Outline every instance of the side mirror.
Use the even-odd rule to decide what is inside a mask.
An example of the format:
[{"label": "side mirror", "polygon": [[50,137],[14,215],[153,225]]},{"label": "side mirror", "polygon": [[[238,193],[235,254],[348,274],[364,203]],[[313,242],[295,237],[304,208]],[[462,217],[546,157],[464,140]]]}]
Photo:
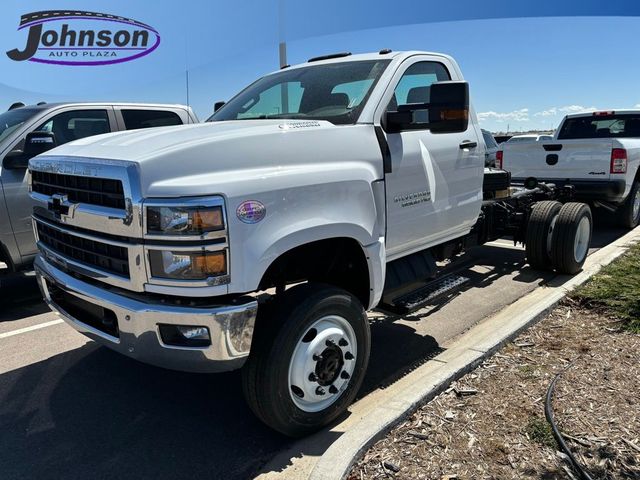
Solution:
[{"label": "side mirror", "polygon": [[28,167],[28,163],[29,159],[25,156],[23,150],[15,150],[6,154],[3,161],[3,168],[10,170],[26,169]]},{"label": "side mirror", "polygon": [[454,133],[466,131],[468,127],[469,109],[469,92],[468,83],[461,81],[434,82],[430,87],[430,102],[399,105],[397,111],[387,112],[384,118],[383,126],[388,133],[396,133],[407,130],[424,130],[428,129],[433,133]]},{"label": "side mirror", "polygon": [[56,145],[55,135],[51,132],[35,131],[27,134],[25,139],[24,150],[24,155],[29,159],[54,148]]},{"label": "side mirror", "polygon": [[224,101],[218,101],[214,103],[214,113],[218,111],[226,102]]},{"label": "side mirror", "polygon": [[28,167],[28,163],[30,159],[55,147],[56,145],[55,135],[51,132],[35,131],[27,134],[25,139],[23,151],[17,150],[8,153],[4,158],[3,163],[3,167],[7,169],[24,169]]},{"label": "side mirror", "polygon": [[469,118],[469,87],[467,82],[455,81],[439,82],[432,85],[431,94],[431,107],[429,113],[430,129],[432,133],[448,133],[463,132],[467,130]]}]

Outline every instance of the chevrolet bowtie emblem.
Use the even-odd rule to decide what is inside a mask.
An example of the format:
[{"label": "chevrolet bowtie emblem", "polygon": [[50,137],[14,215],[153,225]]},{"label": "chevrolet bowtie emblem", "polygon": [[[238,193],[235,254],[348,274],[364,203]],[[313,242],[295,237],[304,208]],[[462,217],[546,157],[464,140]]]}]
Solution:
[{"label": "chevrolet bowtie emblem", "polygon": [[67,195],[54,194],[48,202],[48,210],[54,213],[58,218],[62,215],[68,215],[69,211],[69,204]]}]

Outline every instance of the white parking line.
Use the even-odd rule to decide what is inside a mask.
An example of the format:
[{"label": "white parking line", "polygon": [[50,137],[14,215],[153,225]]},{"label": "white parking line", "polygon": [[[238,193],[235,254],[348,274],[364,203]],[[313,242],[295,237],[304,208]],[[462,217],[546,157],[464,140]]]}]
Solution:
[{"label": "white parking line", "polygon": [[32,331],[37,330],[58,324],[63,323],[63,319],[59,319],[51,321],[19,329],[0,334],[0,339],[9,337]]}]

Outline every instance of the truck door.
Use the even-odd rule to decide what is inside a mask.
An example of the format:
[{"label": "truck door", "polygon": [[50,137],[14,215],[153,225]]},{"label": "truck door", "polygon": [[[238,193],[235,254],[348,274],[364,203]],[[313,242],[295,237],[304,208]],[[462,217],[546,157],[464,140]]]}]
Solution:
[{"label": "truck door", "polygon": [[[470,119],[467,131],[459,133],[443,133],[433,134],[427,129],[403,131],[399,133],[385,133],[391,156],[391,172],[386,174],[385,181],[387,200],[387,224],[386,241],[388,258],[392,259],[466,234],[475,222],[481,205],[484,156],[484,151],[474,122]],[[429,102],[431,85],[437,81],[458,80],[450,74],[454,67],[444,58],[430,59],[413,57],[395,73],[393,94],[386,93],[384,102],[390,97],[385,111],[397,110],[397,105]]]},{"label": "truck door", "polygon": [[[46,131],[54,133],[57,146],[70,141],[93,135],[112,131],[112,125],[115,121],[111,107],[87,107],[80,109],[73,107],[60,112],[59,110],[40,120],[28,131]],[[31,223],[32,203],[28,194],[27,183],[27,168],[22,169],[2,169],[2,180],[7,208],[21,257],[33,255],[37,252]],[[10,151],[21,150],[24,144],[24,136],[13,147]]]}]

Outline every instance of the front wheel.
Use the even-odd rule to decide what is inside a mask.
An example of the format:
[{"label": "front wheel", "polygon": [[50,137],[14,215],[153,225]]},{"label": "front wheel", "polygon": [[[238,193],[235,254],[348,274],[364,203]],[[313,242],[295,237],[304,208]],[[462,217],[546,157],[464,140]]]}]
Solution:
[{"label": "front wheel", "polygon": [[324,427],[342,414],[353,401],[362,382],[368,362],[370,349],[370,334],[368,321],[363,307],[355,297],[346,291],[326,285],[304,284],[292,288],[274,299],[259,318],[251,353],[242,373],[245,397],[251,409],[265,423],[275,430],[290,436],[303,436]]}]

